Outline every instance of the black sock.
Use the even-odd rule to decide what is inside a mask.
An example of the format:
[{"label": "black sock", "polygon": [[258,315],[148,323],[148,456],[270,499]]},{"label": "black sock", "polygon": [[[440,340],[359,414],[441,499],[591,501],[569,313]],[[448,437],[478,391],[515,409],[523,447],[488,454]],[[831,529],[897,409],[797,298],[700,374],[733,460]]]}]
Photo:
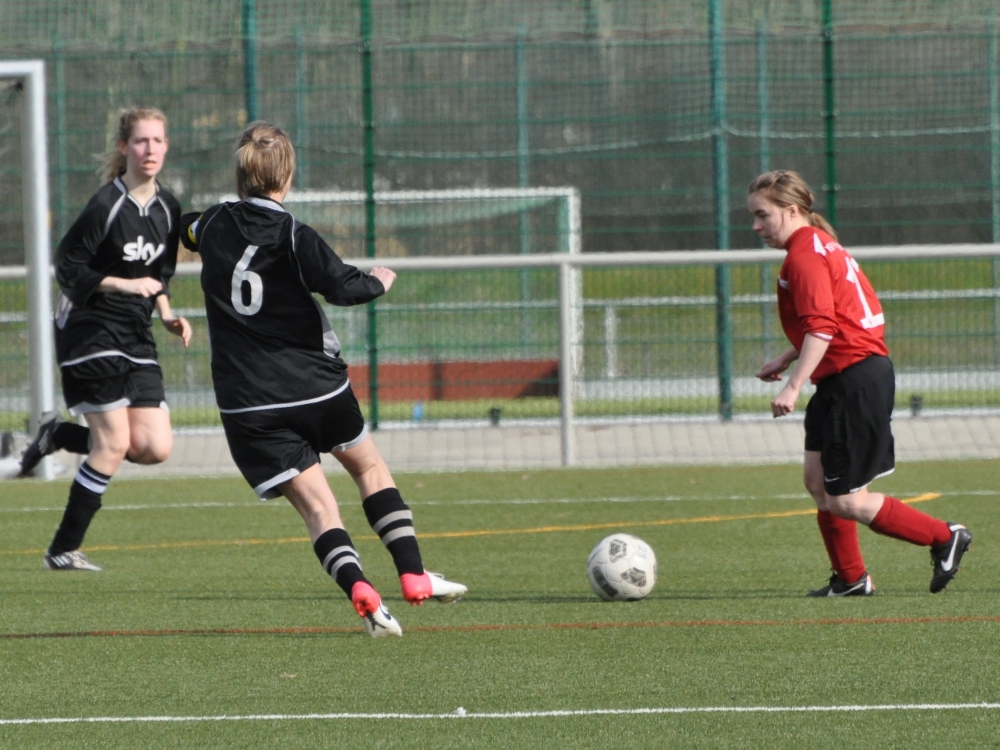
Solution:
[{"label": "black sock", "polygon": [[322,533],[314,544],[314,550],[324,569],[344,591],[349,599],[355,583],[359,581],[368,582],[362,571],[358,555],[346,530],[335,528]]},{"label": "black sock", "polygon": [[101,506],[101,498],[110,480],[110,476],[94,470],[85,461],[81,466],[70,488],[69,499],[61,523],[49,548],[49,554],[54,555],[78,549],[82,543],[85,534],[94,516]]},{"label": "black sock", "polygon": [[397,488],[388,488],[373,494],[363,500],[363,508],[370,526],[380,537],[383,543],[391,554],[399,575],[406,573],[420,575],[424,573],[421,557],[412,521],[412,512],[404,502]]},{"label": "black sock", "polygon": [[89,428],[70,422],[62,422],[52,433],[54,447],[74,453],[86,455],[90,451],[91,435]]}]

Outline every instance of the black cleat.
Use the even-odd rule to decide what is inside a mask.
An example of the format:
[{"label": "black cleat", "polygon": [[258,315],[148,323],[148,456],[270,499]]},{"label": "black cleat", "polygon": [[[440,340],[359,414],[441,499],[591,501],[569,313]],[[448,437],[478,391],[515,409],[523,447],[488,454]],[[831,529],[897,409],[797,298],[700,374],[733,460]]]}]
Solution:
[{"label": "black cleat", "polygon": [[816,590],[810,591],[806,596],[811,597],[834,597],[857,596],[870,596],[875,592],[871,577],[866,571],[863,576],[853,583],[844,582],[835,572],[830,579],[828,585]]},{"label": "black cleat", "polygon": [[19,477],[29,477],[32,471],[44,457],[53,453],[57,450],[53,437],[55,431],[63,421],[57,412],[49,412],[42,415],[40,425],[36,436],[25,450],[22,456]]},{"label": "black cleat", "polygon": [[945,589],[959,570],[959,565],[963,555],[971,547],[972,536],[966,527],[960,524],[948,522],[948,526],[952,533],[948,542],[939,546],[931,546],[931,552],[932,564],[934,569],[930,585],[930,593],[937,593]]}]

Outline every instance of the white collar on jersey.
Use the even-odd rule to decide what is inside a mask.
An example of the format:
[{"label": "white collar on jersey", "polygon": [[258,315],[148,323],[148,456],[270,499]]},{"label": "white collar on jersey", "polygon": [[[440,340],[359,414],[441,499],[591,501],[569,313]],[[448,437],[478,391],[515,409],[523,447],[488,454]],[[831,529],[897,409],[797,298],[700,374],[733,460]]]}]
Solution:
[{"label": "white collar on jersey", "polygon": [[279,202],[269,199],[256,196],[251,196],[245,199],[245,202],[264,208],[280,212],[287,212]]},{"label": "white collar on jersey", "polygon": [[[154,185],[155,191],[153,196],[149,199],[145,205],[141,204],[130,192],[119,175],[114,178],[113,183],[122,193],[124,198],[126,197],[136,205],[139,210],[139,214],[144,217],[149,215],[149,211],[152,207],[159,199],[160,186],[158,181],[154,180]],[[168,223],[168,228],[170,223],[169,211],[167,211]]]}]

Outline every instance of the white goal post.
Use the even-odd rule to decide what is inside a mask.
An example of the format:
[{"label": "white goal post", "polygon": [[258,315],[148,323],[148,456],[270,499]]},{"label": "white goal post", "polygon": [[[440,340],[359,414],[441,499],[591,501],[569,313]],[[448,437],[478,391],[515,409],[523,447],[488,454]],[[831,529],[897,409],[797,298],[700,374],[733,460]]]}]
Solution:
[{"label": "white goal post", "polygon": [[[49,206],[47,148],[45,110],[45,62],[38,60],[21,61],[0,61],[0,80],[13,81],[20,86],[23,94],[21,126],[22,174],[24,211],[23,215],[28,309],[28,350],[30,387],[29,408],[29,432],[33,434],[37,428],[42,414],[55,409],[53,341],[51,303]],[[34,471],[35,476],[51,480],[54,476],[52,459],[46,456]]]}]

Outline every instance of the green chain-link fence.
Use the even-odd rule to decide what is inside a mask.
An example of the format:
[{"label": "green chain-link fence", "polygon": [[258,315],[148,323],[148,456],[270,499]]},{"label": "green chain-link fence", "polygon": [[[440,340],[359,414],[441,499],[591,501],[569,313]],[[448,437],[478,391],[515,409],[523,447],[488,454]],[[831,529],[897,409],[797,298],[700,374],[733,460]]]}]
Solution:
[{"label": "green chain-link fence", "polygon": [[[47,63],[53,237],[57,240],[97,187],[94,155],[109,148],[118,109],[137,102],[158,105],[170,116],[171,149],[163,179],[187,208],[201,208],[232,190],[230,151],[241,125],[258,116],[286,126],[300,154],[295,188],[314,201],[301,209],[343,257],[556,252],[568,247],[559,205],[496,195],[378,207],[373,237],[366,237],[365,193],[572,187],[580,194],[582,252],[757,247],[743,204],[746,183],[763,168],[794,167],[814,185],[820,210],[833,215],[845,246],[1000,241],[1000,28],[995,2],[919,0],[645,2],[600,0],[310,0],[185,0],[160,6],[108,0],[11,0],[0,5],[0,42],[9,58],[43,58]],[[546,415],[558,405],[552,391],[555,344],[554,273],[540,270],[466,274],[416,273],[369,311],[333,311],[362,396],[377,385],[382,419],[412,418],[417,404],[427,417],[483,417],[494,407],[506,415]],[[718,371],[728,369],[736,412],[760,409],[767,399],[746,394],[743,381],[782,340],[771,301],[776,268],[733,269],[727,292],[732,297],[731,348],[720,353],[712,269],[582,272],[583,360],[583,387],[579,412],[605,415],[716,411]],[[928,405],[997,406],[998,264],[986,260],[873,265],[866,270],[886,299],[890,343],[900,372],[966,374],[924,399]],[[22,265],[18,90],[0,87],[0,265]],[[25,379],[22,281],[0,281],[0,407],[4,429],[22,428]],[[178,423],[213,422],[204,320],[196,317],[196,340],[189,353],[164,340],[161,350]],[[196,314],[202,305],[195,278],[176,281],[174,305]],[[393,378],[424,378],[424,392],[393,391]],[[963,301],[934,299],[948,289],[966,290]],[[362,29],[365,8],[371,15],[367,44]],[[915,379],[913,393],[939,381]],[[488,384],[463,391],[452,386],[475,381]]]}]

